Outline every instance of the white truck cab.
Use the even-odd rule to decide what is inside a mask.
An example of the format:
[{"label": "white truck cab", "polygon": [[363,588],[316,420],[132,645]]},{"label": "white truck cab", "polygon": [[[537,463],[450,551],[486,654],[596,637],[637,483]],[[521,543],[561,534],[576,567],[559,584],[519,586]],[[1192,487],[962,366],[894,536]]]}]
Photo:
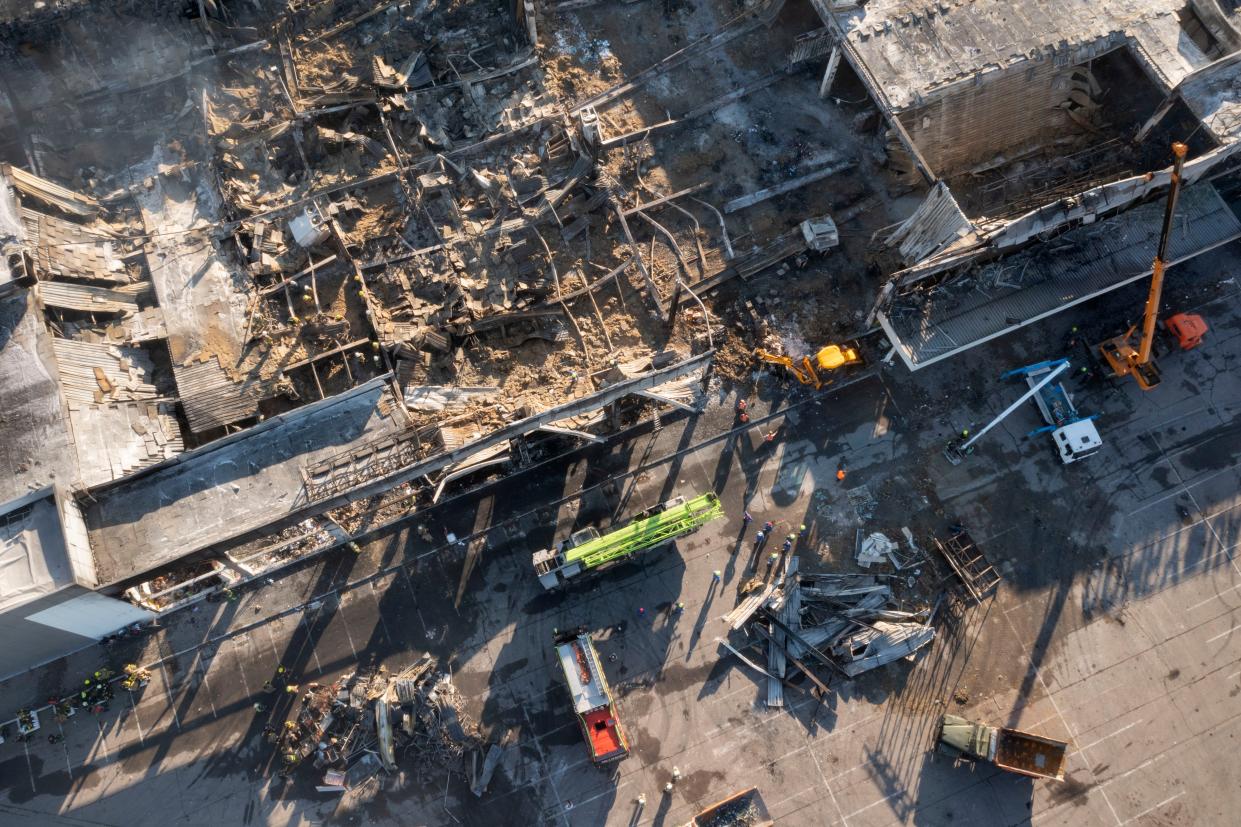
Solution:
[{"label": "white truck cab", "polygon": [[566,566],[565,553],[568,550],[600,537],[598,530],[591,525],[573,533],[570,537],[551,548],[534,552],[533,563],[541,585],[548,590],[564,584],[569,578],[581,573],[582,565],[576,562]]},{"label": "white truck cab", "polygon": [[1067,464],[1089,457],[1098,451],[1103,444],[1092,419],[1080,419],[1056,429],[1052,433],[1061,462]]}]

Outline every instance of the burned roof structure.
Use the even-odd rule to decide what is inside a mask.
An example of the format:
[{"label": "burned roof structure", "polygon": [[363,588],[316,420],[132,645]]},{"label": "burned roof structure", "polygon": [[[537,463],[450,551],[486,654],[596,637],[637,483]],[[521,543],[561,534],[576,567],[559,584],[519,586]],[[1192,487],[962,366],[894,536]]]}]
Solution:
[{"label": "burned roof structure", "polygon": [[[706,180],[682,186],[652,163],[647,120],[628,110],[608,115],[615,89],[566,105],[563,83],[552,87],[539,60],[537,23],[520,3],[292,4],[278,14],[217,3],[183,11],[134,1],[114,7],[85,3],[16,11],[7,18],[9,40],[36,43],[43,60],[10,50],[0,54],[7,85],[0,97],[0,220],[5,252],[3,291],[12,329],[0,363],[24,393],[22,432],[3,444],[19,473],[12,494],[54,481],[81,498],[101,584],[118,585],[236,536],[412,486],[434,498],[455,480],[530,460],[530,439],[576,444],[662,408],[692,408],[699,402],[722,329],[700,298],[732,277],[750,275],[807,250],[808,240],[788,225],[734,248]],[[729,212],[771,200],[791,188],[761,184],[731,200]],[[744,15],[731,22],[731,37],[753,31],[784,4],[768,2],[765,16]],[[844,167],[820,152],[799,180],[819,180]],[[112,52],[92,33],[124,31]]]},{"label": "burned roof structure", "polygon": [[[0,53],[0,162],[1,297],[10,334],[0,346],[0,368],[22,392],[4,449],[16,471],[5,500],[55,483],[81,504],[100,583],[119,588],[166,567],[330,512],[337,532],[311,519],[305,535],[336,543],[361,512],[401,512],[439,500],[449,486],[532,462],[540,453],[594,441],[661,410],[696,410],[719,358],[734,377],[749,371],[755,339],[798,351],[809,337],[841,336],[871,313],[914,369],[1143,276],[1152,206],[1168,178],[1160,145],[1195,126],[1184,206],[1196,219],[1172,247],[1181,260],[1237,237],[1241,224],[1215,181],[1235,151],[1233,29],[1208,1],[1132,0],[1098,9],[1052,0],[1020,10],[987,0],[924,7],[885,0],[850,9],[755,2],[626,77],[613,45],[567,26],[549,38],[523,3],[289,3],[278,11],[211,3],[187,10],[133,0],[117,6],[72,2],[9,15],[9,41],[37,43],[41,62],[16,49]],[[729,325],[711,297],[766,273],[789,281],[807,265],[819,294],[809,336],[773,328],[770,312],[751,304]],[[871,266],[847,274],[863,298],[855,308],[838,301],[844,279],[811,263],[848,246]],[[1027,248],[1057,236],[1077,252],[1050,265]],[[852,113],[832,93],[847,82],[870,93]],[[732,44],[755,59],[717,67],[712,54]],[[127,32],[109,52],[90,31]],[[827,60],[818,93],[802,72]],[[862,248],[874,227],[883,268]],[[767,288],[773,305],[799,285]]]},{"label": "burned roof structure", "polygon": [[[1189,180],[1214,179],[1233,170],[1239,123],[1234,114],[1236,64],[1241,35],[1214,0],[1138,0],[1101,4],[1056,0],[1020,5],[982,0],[927,5],[893,0],[841,11],[816,0],[815,7],[838,38],[836,47],[888,118],[891,150],[911,176],[934,184],[924,205],[885,238],[904,264],[882,289],[871,317],[881,324],[907,366],[915,370],[1148,275],[1158,233],[1158,206],[1141,206],[1166,192],[1172,140],[1190,142]],[[1173,242],[1173,261],[1185,261],[1237,237],[1237,215],[1230,200],[1205,181],[1185,194],[1189,220],[1179,223]]]}]

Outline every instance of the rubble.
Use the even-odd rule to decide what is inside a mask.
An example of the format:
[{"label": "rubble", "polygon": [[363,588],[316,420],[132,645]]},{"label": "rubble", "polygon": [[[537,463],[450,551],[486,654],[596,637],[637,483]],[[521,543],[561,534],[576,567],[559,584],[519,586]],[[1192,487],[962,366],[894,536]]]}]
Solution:
[{"label": "rubble", "polygon": [[861,529],[857,529],[855,543],[855,559],[859,566],[866,569],[875,564],[890,564],[894,570],[899,571],[912,568],[925,560],[926,556],[915,540],[912,531],[907,527],[901,528],[908,551],[908,556],[902,555],[898,544],[879,531],[864,536]]},{"label": "rubble", "polygon": [[820,694],[829,690],[833,678],[849,678],[913,655],[935,638],[930,609],[902,610],[894,599],[891,583],[898,582],[890,575],[799,572],[799,557],[789,556],[779,574],[773,574],[723,619],[735,630],[748,626],[766,646],[766,668],[757,665],[726,641],[716,639],[750,668],[767,677],[767,706],[784,706],[783,691],[801,672]]},{"label": "rubble", "polygon": [[381,670],[372,674],[350,673],[330,685],[310,684],[301,696],[299,707],[277,738],[277,749],[287,773],[308,760],[316,770],[326,770],[320,792],[338,792],[358,785],[355,775],[371,777],[378,768],[390,773],[407,761],[420,777],[437,770],[465,772],[465,756],[486,746],[479,726],[462,708],[463,700],[447,673],[439,671],[430,655],[426,655],[395,676]]},{"label": "rubble", "polygon": [[859,629],[842,638],[837,638],[831,645],[831,652],[840,659],[843,671],[851,677],[911,655],[919,649],[931,642],[935,635],[935,629],[929,625],[913,623],[894,623],[876,620],[872,626]]},{"label": "rubble", "polygon": [[899,567],[895,558],[896,544],[881,533],[873,533],[862,539],[856,559],[857,563],[864,568],[869,568],[873,563],[891,562],[894,567]]},{"label": "rubble", "polygon": [[[125,119],[133,140],[68,145],[45,134],[43,117],[2,130],[35,170],[1,167],[6,248],[41,303],[37,320],[58,355],[69,404],[67,444],[83,456],[64,478],[90,504],[92,488],[126,482],[112,502],[168,502],[159,475],[203,449],[381,381],[393,385],[381,434],[350,431],[333,457],[309,450],[297,473],[304,487],[255,508],[269,522],[216,520],[193,549],[235,563],[242,530],[280,533],[331,512],[341,535],[440,501],[451,487],[477,483],[583,443],[596,443],[661,411],[701,411],[711,374],[740,380],[752,362],[754,337],[736,333],[734,293],[777,284],[827,296],[854,318],[871,300],[822,286],[816,259],[850,249],[849,222],[883,225],[889,205],[870,178],[877,133],[843,134],[841,146],[824,139],[820,100],[804,74],[828,39],[814,34],[785,63],[784,48],[806,21],[777,19],[783,2],[755,2],[670,54],[643,38],[613,46],[546,8],[561,54],[538,45],[533,8],[452,1],[429,4],[305,4],[222,12],[209,3],[196,18],[153,9],[159,37],[143,43],[141,59],[177,68],[153,79],[118,60],[67,100],[57,89],[77,89],[76,46],[64,31],[91,31],[101,15],[86,3],[48,21],[43,68],[13,62],[14,90],[33,112],[67,110],[82,134],[112,134]],[[151,567],[99,565],[124,574],[132,599],[161,613],[270,571],[279,559],[207,571],[177,564],[190,547],[164,543],[165,554],[131,553]],[[777,61],[760,72],[699,71],[696,61],[726,47]],[[273,554],[288,559],[343,543],[317,524]],[[133,89],[152,90],[150,125],[124,105]],[[87,509],[91,528],[110,528],[109,506]],[[687,101],[673,72],[705,87]],[[791,99],[802,101],[777,117],[772,105]]]},{"label": "rubble", "polygon": [[684,827],[769,827],[775,824],[764,798],[757,788],[751,788],[734,794],[699,811]]},{"label": "rubble", "polygon": [[1000,576],[966,530],[956,530],[947,540],[933,539],[933,545],[946,562],[972,602],[979,603],[995,591],[1001,580]]},{"label": "rubble", "polygon": [[[779,407],[802,391],[754,372],[756,347],[797,357],[861,335],[893,405],[875,409],[873,437],[947,424],[940,411],[887,389],[895,356],[915,370],[1144,277],[1168,173],[1150,153],[1170,133],[1193,141],[1174,254],[1181,261],[1241,237],[1235,190],[1240,37],[1226,17],[1163,0],[1108,5],[1073,15],[1068,0],[1032,0],[1030,20],[996,0],[922,8],[907,0],[663,2],[398,2],[132,3],[119,10],[70,1],[5,29],[20,48],[0,51],[10,117],[0,127],[0,294],[16,316],[0,349],[0,376],[22,392],[3,436],[9,501],[43,488],[72,520],[76,588],[125,588],[127,600],[158,615],[200,600],[239,602],[249,582],[331,548],[361,554],[364,536],[414,516],[421,540],[464,559],[452,604],[459,611],[476,574],[519,530],[488,525],[490,510],[449,532],[418,514],[466,487],[596,445],[564,480],[581,492],[616,495],[624,429],[648,424],[657,437],[665,414],[727,413],[737,389],[760,401],[716,434],[687,432],[674,461],[718,436],[746,472],[745,505],[767,479],[749,468],[781,456],[773,495],[780,510],[821,484],[792,520],[808,522],[746,580],[725,622],[736,635],[719,643],[766,681],[766,705],[781,708],[788,686],[825,698],[837,683],[918,655],[937,638],[930,599],[984,601],[999,585],[997,571],[961,526],[945,540],[872,520],[906,504],[869,470],[880,463],[860,432],[799,456],[792,444],[800,414]],[[308,684],[277,742],[286,773],[311,763],[322,795],[342,795],[410,769],[423,781],[456,774],[481,798],[510,754],[506,738],[488,738],[455,686],[445,661],[426,656],[398,674],[360,670],[329,685]],[[138,8],[151,12],[151,31],[99,59],[89,37],[106,11],[127,22]],[[803,571],[793,546],[828,554],[829,543],[866,573]],[[752,823],[762,819],[755,797],[720,804],[709,824]],[[847,450],[837,467],[835,486],[810,457]],[[934,554],[952,574],[934,585],[919,583]],[[121,681],[136,692],[151,676],[135,665]],[[552,520],[593,518],[594,501]],[[893,347],[880,365],[871,345],[885,334]],[[712,484],[723,489],[732,466],[721,461]],[[103,704],[105,688],[78,697]],[[686,608],[676,595],[668,625]],[[17,717],[36,729],[38,710]]]}]

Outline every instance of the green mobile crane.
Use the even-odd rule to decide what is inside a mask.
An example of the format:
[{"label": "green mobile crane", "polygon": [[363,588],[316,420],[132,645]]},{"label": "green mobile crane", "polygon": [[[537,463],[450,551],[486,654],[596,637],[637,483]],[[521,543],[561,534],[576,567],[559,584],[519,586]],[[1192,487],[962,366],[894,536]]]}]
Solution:
[{"label": "green mobile crane", "polygon": [[715,493],[707,493],[689,500],[678,497],[642,512],[626,525],[602,535],[594,526],[579,530],[553,548],[535,552],[532,557],[535,571],[545,589],[550,590],[585,572],[593,571],[610,563],[627,558],[636,553],[662,545],[696,530],[704,524],[723,515],[722,507]]}]

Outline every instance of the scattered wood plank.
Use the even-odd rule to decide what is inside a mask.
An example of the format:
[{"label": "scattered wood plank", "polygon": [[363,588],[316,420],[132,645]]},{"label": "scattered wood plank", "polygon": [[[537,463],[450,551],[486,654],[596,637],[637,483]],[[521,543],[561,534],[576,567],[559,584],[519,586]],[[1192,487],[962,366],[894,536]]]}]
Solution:
[{"label": "scattered wood plank", "polygon": [[744,664],[752,669],[769,678],[774,677],[765,670],[749,659],[726,641],[721,638],[715,638],[715,642],[723,646],[740,660]]}]

